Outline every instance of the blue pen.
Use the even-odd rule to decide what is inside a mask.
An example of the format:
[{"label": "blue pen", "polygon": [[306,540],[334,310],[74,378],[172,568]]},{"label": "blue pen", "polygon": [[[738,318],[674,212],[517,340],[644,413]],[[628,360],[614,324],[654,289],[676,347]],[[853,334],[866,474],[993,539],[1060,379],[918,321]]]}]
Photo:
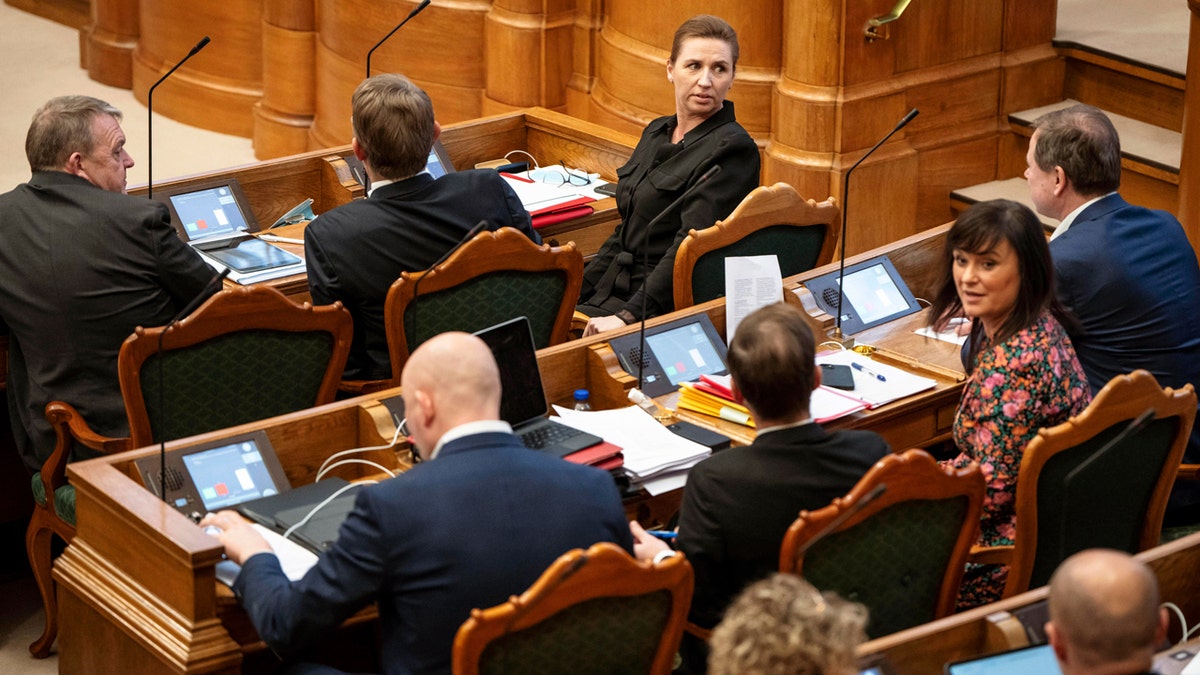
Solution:
[{"label": "blue pen", "polygon": [[857,362],[852,362],[851,366],[855,369],[882,382],[886,382],[887,380],[884,376],[869,369]]},{"label": "blue pen", "polygon": [[645,531],[652,536],[664,541],[669,542],[675,541],[677,537],[677,533],[673,531],[651,530]]}]

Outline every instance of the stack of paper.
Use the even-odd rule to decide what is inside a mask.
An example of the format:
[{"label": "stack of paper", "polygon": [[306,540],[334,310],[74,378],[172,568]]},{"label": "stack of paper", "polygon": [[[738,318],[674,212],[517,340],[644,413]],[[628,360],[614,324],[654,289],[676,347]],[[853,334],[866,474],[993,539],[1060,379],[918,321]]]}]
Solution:
[{"label": "stack of paper", "polygon": [[554,406],[559,422],[602,437],[607,441],[623,448],[625,470],[634,484],[642,486],[652,495],[680,488],[685,484],[687,470],[711,453],[708,448],[672,433],[650,415],[637,406],[603,411],[577,411]]},{"label": "stack of paper", "polygon": [[[855,389],[852,391],[828,390],[844,397],[855,399],[871,410],[885,404],[933,388],[936,384],[935,380],[917,375],[879,362],[858,354],[849,350],[818,355],[816,359],[818,364],[836,364],[852,366]],[[829,389],[823,386],[819,389]]]},{"label": "stack of paper", "polygon": [[586,205],[596,200],[592,196],[581,195],[571,183],[567,182],[559,185],[531,180],[523,176],[511,174],[501,174],[532,216],[537,216]]}]

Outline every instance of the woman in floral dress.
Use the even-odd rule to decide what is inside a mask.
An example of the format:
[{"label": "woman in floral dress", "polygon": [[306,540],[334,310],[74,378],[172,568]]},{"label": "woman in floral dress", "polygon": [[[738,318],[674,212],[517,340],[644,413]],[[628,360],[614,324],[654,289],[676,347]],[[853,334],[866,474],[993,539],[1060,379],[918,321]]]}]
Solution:
[{"label": "woman in floral dress", "polygon": [[[1025,446],[1041,428],[1057,425],[1082,412],[1091,399],[1087,380],[1062,323],[1074,321],[1055,297],[1052,261],[1041,223],[1027,207],[1005,199],[974,204],[958,218],[947,234],[944,269],[938,293],[930,309],[931,322],[942,327],[953,317],[964,316],[971,318],[970,347],[963,362],[971,378],[966,382],[952,432],[960,454],[948,463],[961,468],[973,462],[979,463],[987,482],[982,516],[980,545],[1013,545],[1015,537],[1015,499],[1017,474]],[[959,609],[985,604],[1000,598],[1007,575],[1007,567],[992,565],[968,565],[959,599]]]}]

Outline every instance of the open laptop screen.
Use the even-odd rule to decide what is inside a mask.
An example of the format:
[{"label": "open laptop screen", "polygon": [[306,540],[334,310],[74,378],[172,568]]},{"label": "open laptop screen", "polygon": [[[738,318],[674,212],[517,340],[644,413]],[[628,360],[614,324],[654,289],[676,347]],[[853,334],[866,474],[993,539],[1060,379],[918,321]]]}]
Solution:
[{"label": "open laptop screen", "polygon": [[530,326],[527,317],[519,317],[475,333],[490,347],[498,366],[502,389],[501,409],[500,414],[501,418],[515,427],[521,424],[545,415],[547,407]]}]

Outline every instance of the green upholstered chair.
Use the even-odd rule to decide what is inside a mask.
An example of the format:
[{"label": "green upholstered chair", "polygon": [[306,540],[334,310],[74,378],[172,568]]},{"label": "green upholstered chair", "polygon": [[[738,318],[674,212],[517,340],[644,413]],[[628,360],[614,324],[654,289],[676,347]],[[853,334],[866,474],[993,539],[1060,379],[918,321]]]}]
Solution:
[{"label": "green upholstered chair", "polygon": [[[914,449],[883,458],[872,467],[846,496],[817,511],[803,511],[786,533],[781,549],[780,571],[801,574],[821,591],[836,591],[841,597],[865,604],[871,612],[867,632],[872,639],[952,614],[970,546],[976,542],[985,487],[984,477],[976,464],[961,470],[944,468],[923,450]],[[880,485],[887,486],[882,494],[863,506],[858,505]],[[835,522],[846,513],[852,514],[839,524]],[[819,536],[828,527],[835,526],[825,536]]]},{"label": "green upholstered chair", "polygon": [[[1197,398],[1191,384],[1177,390],[1161,388],[1150,372],[1138,370],[1109,381],[1081,414],[1057,426],[1042,429],[1024,450],[1017,478],[1016,499],[1016,534],[1014,546],[977,548],[972,551],[971,562],[1009,565],[1004,598],[1045,585],[1058,565],[1069,556],[1084,549],[1102,547],[1136,553],[1158,545],[1167,500],[1197,412]],[[1096,453],[1146,410],[1154,409],[1154,417],[1141,431],[1129,435],[1100,455]]]},{"label": "green upholstered chair", "polygon": [[[86,451],[110,453],[215,430],[333,402],[352,339],[352,319],[340,304],[318,308],[296,305],[276,290],[266,287],[239,287],[219,292],[169,330],[139,327],[123,344],[117,358],[120,385],[130,429],[128,438],[107,438],[94,433],[71,404],[55,400],[47,406],[46,416],[55,429],[58,441],[54,452],[34,479],[32,487],[36,505],[26,536],[27,553],[47,612],[43,635],[29,647],[34,656],[46,657],[57,634],[57,613],[51,569],[52,534],[68,542],[75,536],[75,490],[66,481],[66,464],[81,445]],[[162,390],[159,386],[159,338],[162,342]]]},{"label": "green upholstered chair", "polygon": [[583,259],[572,242],[560,247],[533,244],[524,234],[512,228],[502,228],[494,232],[482,232],[429,273],[403,273],[389,290],[385,304],[387,339],[393,374],[389,384],[398,387],[402,369],[410,353],[423,342],[438,334],[449,331],[475,332],[520,316],[529,317],[535,345],[539,349],[566,341],[572,317],[582,283]]},{"label": "green upholstered chair", "polygon": [[820,203],[803,199],[788,183],[778,183],[754,189],[727,218],[704,230],[691,230],[678,249],[673,270],[674,307],[679,309],[725,296],[724,259],[731,256],[778,255],[781,273],[785,278],[828,263],[832,260],[838,235],[839,209],[832,198]]},{"label": "green upholstered chair", "polygon": [[615,675],[629,673],[670,674],[692,594],[693,575],[691,567],[681,554],[657,564],[637,561],[615,544],[599,543],[585,551],[577,549],[559,557],[525,593],[493,608],[473,610],[470,618],[461,626],[454,641],[452,671],[456,675],[523,673],[589,675]]}]

